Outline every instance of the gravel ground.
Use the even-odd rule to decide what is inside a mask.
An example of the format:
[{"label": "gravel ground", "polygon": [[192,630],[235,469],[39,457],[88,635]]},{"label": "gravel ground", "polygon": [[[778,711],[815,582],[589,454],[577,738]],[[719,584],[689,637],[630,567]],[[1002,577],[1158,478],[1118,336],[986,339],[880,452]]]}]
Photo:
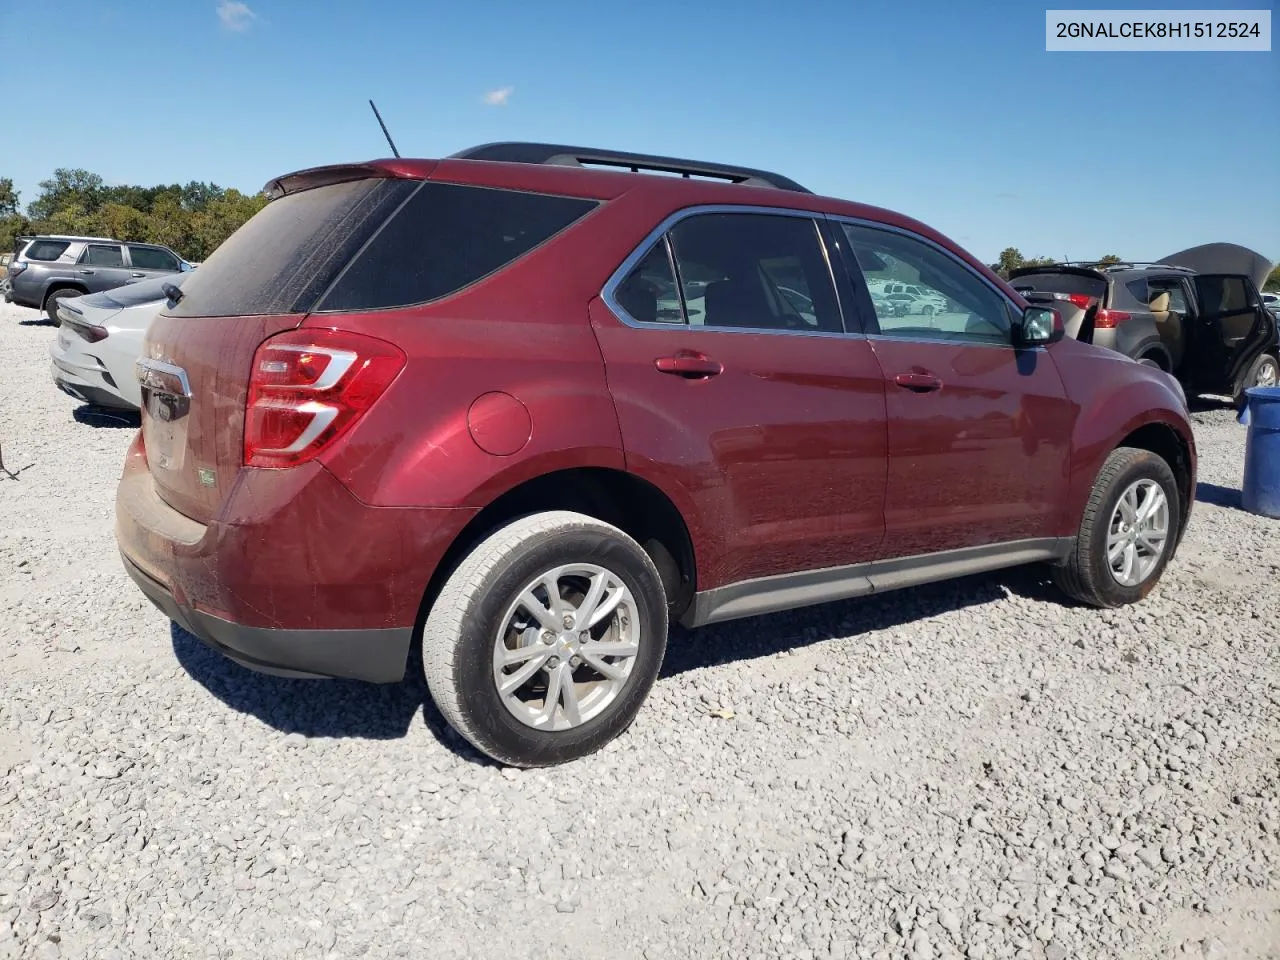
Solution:
[{"label": "gravel ground", "polygon": [[173,630],[122,574],[112,535],[112,493],[132,427],[91,415],[51,386],[45,349],[54,331],[29,310],[0,308],[0,446],[17,479],[0,485],[0,957],[578,957],[1241,958],[1280,957],[1280,684],[1276,640],[1280,616],[1280,525],[1237,508],[1244,432],[1220,406],[1196,414],[1203,484],[1187,540],[1155,595],[1142,605],[1110,613],[1062,605],[1034,570],[1018,571],[675,635],[664,676],[632,730],[589,761],[532,773],[497,769],[466,749],[425,702],[420,673],[398,687],[288,681],[247,673]]}]

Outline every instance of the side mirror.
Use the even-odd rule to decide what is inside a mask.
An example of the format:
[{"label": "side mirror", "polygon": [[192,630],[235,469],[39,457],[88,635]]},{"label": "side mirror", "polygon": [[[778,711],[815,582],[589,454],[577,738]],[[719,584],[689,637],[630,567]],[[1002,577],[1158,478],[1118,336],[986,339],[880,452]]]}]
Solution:
[{"label": "side mirror", "polygon": [[193,268],[189,262],[185,261],[180,261],[179,272],[190,272]]},{"label": "side mirror", "polygon": [[1032,346],[1049,344],[1062,339],[1065,334],[1065,329],[1060,315],[1056,310],[1038,307],[1027,307],[1014,330],[1015,344],[1019,346]]}]

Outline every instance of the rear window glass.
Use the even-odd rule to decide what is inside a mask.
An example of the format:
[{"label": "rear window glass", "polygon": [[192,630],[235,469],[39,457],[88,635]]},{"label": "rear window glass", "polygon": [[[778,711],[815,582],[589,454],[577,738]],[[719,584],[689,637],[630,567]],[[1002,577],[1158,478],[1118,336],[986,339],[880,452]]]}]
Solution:
[{"label": "rear window glass", "polygon": [[319,187],[273,200],[223,243],[183,283],[184,298],[168,313],[175,316],[240,316],[308,312],[344,266],[394,210],[420,185],[417,181],[374,178]]},{"label": "rear window glass", "polygon": [[28,247],[23,255],[24,259],[40,261],[55,261],[68,249],[69,242],[63,241],[33,241]]},{"label": "rear window glass", "polygon": [[1047,272],[1030,274],[1014,277],[1008,281],[1011,286],[1020,292],[1028,289],[1044,293],[1085,294],[1094,297],[1102,297],[1106,288],[1106,281],[1099,277],[1093,277],[1070,273]]},{"label": "rear window glass", "polygon": [[317,307],[324,311],[349,311],[385,308],[420,303],[447,296],[497,271],[565,229],[598,205],[596,201],[510,190],[427,182],[411,197],[352,263]]}]

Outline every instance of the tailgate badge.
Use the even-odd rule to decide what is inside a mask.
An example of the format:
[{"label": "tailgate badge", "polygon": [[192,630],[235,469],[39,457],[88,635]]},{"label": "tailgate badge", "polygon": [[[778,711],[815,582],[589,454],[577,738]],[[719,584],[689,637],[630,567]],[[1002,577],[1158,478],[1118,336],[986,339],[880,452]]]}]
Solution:
[{"label": "tailgate badge", "polygon": [[197,471],[200,483],[205,486],[214,486],[216,481],[216,475],[214,470],[209,468],[201,468]]}]

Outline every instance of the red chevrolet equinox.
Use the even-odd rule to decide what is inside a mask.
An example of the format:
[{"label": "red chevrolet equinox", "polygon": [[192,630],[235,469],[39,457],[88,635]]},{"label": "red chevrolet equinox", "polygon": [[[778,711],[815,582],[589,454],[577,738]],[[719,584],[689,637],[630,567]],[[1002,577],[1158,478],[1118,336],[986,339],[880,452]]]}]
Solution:
[{"label": "red chevrolet equinox", "polygon": [[191,274],[152,324],[138,368],[144,411],[117,493],[117,536],[128,573],[174,622],[245,667],[276,674],[395,682],[403,677],[411,644],[420,639],[428,689],[447,719],[475,747],[504,764],[542,766],[589,755],[629,726],[659,673],[671,619],[690,627],[1035,562],[1049,564],[1066,595],[1102,607],[1137,602],[1153,588],[1181,539],[1193,500],[1197,459],[1183,394],[1170,375],[1064,336],[1055,311],[1031,306],[976,259],[924,224],[879,208],[817,196],[783,176],[748,168],[555,145],[503,142],[437,161],[398,159],[303,170],[268,183],[269,204]]}]

